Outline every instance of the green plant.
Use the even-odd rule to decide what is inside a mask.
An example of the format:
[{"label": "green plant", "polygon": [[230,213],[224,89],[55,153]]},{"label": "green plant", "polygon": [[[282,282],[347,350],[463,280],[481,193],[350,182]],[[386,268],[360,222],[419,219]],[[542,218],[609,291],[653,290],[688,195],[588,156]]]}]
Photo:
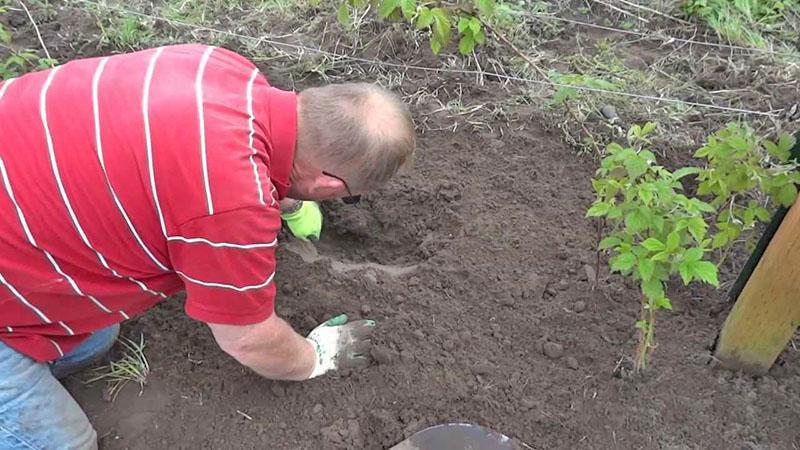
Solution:
[{"label": "green plant", "polygon": [[42,70],[51,68],[57,63],[55,59],[41,58],[36,53],[24,51],[12,52],[9,56],[4,59],[0,60],[0,79],[6,79],[13,78],[32,70]]},{"label": "green plant", "polygon": [[122,345],[123,356],[119,360],[110,362],[108,365],[99,367],[92,371],[92,377],[85,382],[89,384],[100,381],[104,381],[108,384],[109,390],[112,400],[115,399],[123,387],[129,382],[133,381],[139,385],[141,394],[150,371],[149,363],[144,354],[145,344],[143,335],[140,335],[140,340],[136,342],[123,337],[117,340]]},{"label": "green plant", "polygon": [[[655,347],[655,323],[658,310],[672,308],[665,286],[672,277],[679,275],[685,285],[698,281],[719,287],[718,267],[713,250],[731,245],[733,241],[729,230],[732,223],[746,222],[751,228],[757,220],[769,220],[766,208],[750,201],[740,209],[731,206],[735,197],[755,196],[762,189],[782,205],[792,204],[797,194],[793,183],[800,180],[796,171],[797,163],[787,163],[793,140],[784,135],[775,143],[758,137],[745,126],[733,124],[715,134],[695,155],[706,159],[706,167],[682,167],[673,172],[658,164],[654,153],[646,148],[649,143],[648,135],[655,129],[655,124],[648,123],[643,126],[633,125],[628,134],[628,146],[610,144],[592,183],[597,198],[587,212],[587,216],[604,218],[609,228],[598,249],[611,251],[610,269],[637,281],[641,292],[641,319],[635,323],[641,334],[634,363],[637,371],[646,367],[651,352]],[[696,176],[699,183],[697,197],[687,194],[682,181],[688,176]],[[764,159],[766,154],[778,160],[778,165]],[[752,182],[744,179],[751,176],[758,179]]]},{"label": "green plant", "polygon": [[768,47],[769,41],[763,34],[780,32],[784,29],[788,11],[792,11],[796,14],[800,13],[800,3],[796,0],[687,0],[683,5],[683,9],[687,14],[696,16],[702,19],[720,35],[735,43],[763,48]]},{"label": "green plant", "polygon": [[[403,20],[419,30],[428,30],[430,35],[430,46],[432,51],[437,54],[450,43],[455,30],[459,35],[459,52],[464,55],[471,54],[476,45],[481,45],[486,43],[485,22],[496,15],[496,0],[474,0],[474,3],[441,3],[412,0],[344,0],[338,6],[337,17],[342,26],[349,26],[352,22],[351,9],[358,10],[364,9],[369,4],[377,8],[380,17],[387,20]],[[320,4],[321,0],[308,0],[315,6]]]},{"label": "green plant", "polygon": [[550,74],[550,79],[557,83],[569,86],[563,86],[558,89],[553,96],[551,103],[553,105],[559,105],[576,98],[580,95],[578,87],[585,87],[610,91],[614,91],[621,90],[619,84],[614,82],[584,74],[563,74],[553,70]]},{"label": "green plant", "polygon": [[101,30],[101,42],[106,45],[110,45],[121,50],[136,50],[148,44],[154,37],[153,33],[147,27],[143,22],[141,18],[134,16],[127,16],[129,17],[112,18],[106,23],[101,20],[98,24]]}]

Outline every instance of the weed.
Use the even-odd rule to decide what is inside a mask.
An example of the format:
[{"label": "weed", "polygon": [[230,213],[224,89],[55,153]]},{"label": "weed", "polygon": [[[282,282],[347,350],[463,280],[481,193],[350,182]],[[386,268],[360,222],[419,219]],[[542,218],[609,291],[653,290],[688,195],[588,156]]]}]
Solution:
[{"label": "weed", "polygon": [[141,18],[134,16],[111,18],[105,25],[102,20],[98,24],[101,30],[101,43],[112,46],[117,49],[126,51],[137,50],[145,46],[154,39],[154,35],[148,28]]},{"label": "weed", "polygon": [[769,45],[769,39],[765,34],[773,34],[781,32],[787,19],[787,12],[792,11],[796,14],[800,12],[800,3],[796,0],[689,0],[682,6],[688,14],[697,16],[703,20],[723,37],[735,43],[766,49]]},{"label": "weed", "polygon": [[114,400],[121,390],[127,383],[132,381],[140,385],[140,395],[143,390],[150,371],[150,367],[144,353],[145,346],[143,334],[140,338],[138,342],[122,337],[117,341],[121,344],[123,351],[123,355],[118,361],[113,361],[108,365],[99,367],[93,370],[91,378],[85,382],[89,384],[100,381],[104,381],[108,384],[109,390],[112,400]]}]

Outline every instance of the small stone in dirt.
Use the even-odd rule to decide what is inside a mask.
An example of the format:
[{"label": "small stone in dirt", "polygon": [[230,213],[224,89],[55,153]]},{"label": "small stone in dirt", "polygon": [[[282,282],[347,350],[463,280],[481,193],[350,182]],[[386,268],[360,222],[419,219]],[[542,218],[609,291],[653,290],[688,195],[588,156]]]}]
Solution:
[{"label": "small stone in dirt", "polygon": [[421,340],[425,340],[426,338],[426,337],[423,331],[419,329],[417,329],[412,332],[412,333],[414,336]]},{"label": "small stone in dirt", "polygon": [[562,345],[555,342],[548,342],[543,345],[543,351],[546,356],[552,359],[557,359],[562,357],[564,353],[564,349]]},{"label": "small stone in dirt", "polygon": [[275,396],[280,398],[285,396],[286,392],[285,388],[282,385],[275,383],[270,387],[271,391]]},{"label": "small stone in dirt", "polygon": [[403,363],[410,363],[414,361],[413,353],[412,352],[407,350],[404,350],[400,352],[400,357]]},{"label": "small stone in dirt", "polygon": [[537,407],[537,401],[531,398],[524,398],[521,402],[521,406],[523,410],[527,411],[533,409]]},{"label": "small stone in dirt", "polygon": [[278,426],[281,430],[285,430],[287,427],[288,426],[286,422],[280,422],[278,425]]},{"label": "small stone in dirt", "polygon": [[450,182],[445,182],[439,187],[438,194],[439,197],[448,202],[458,201],[461,197],[460,187],[458,184]]},{"label": "small stone in dirt", "polygon": [[362,314],[367,315],[368,315],[372,312],[372,308],[368,305],[364,304],[366,305],[362,305],[361,310]]},{"label": "small stone in dirt", "polygon": [[503,306],[510,306],[508,307],[514,306],[515,302],[513,297],[507,296],[509,297],[502,297],[497,301]]},{"label": "small stone in dirt", "polygon": [[584,301],[578,301],[573,304],[572,309],[573,311],[577,313],[581,313],[586,310],[586,302]]},{"label": "small stone in dirt", "polygon": [[377,280],[377,275],[374,271],[370,270],[364,273],[364,278],[366,278],[369,282],[373,283],[377,283],[378,279]]},{"label": "small stone in dirt", "polygon": [[372,348],[371,355],[375,361],[379,364],[390,364],[394,362],[400,355],[395,351],[386,347],[376,347],[378,346]]},{"label": "small stone in dirt", "polygon": [[587,264],[583,267],[588,281],[591,282],[595,282],[597,277],[596,269],[592,266]]},{"label": "small stone in dirt", "polygon": [[468,330],[464,330],[459,333],[459,338],[460,338],[462,342],[468,342],[472,339],[472,335],[471,334]]},{"label": "small stone in dirt", "polygon": [[612,105],[603,105],[600,109],[600,113],[608,120],[612,121],[619,118],[616,108]]},{"label": "small stone in dirt", "polygon": [[323,408],[322,404],[317,403],[313,408],[312,411],[315,415],[318,415],[322,413],[323,409]]},{"label": "small stone in dirt", "polygon": [[573,370],[577,370],[579,368],[579,364],[576,358],[571,356],[570,356],[566,358],[566,363],[567,367]]},{"label": "small stone in dirt", "polygon": [[453,351],[456,347],[456,345],[454,341],[448,339],[443,342],[442,347],[444,350],[449,352]]}]

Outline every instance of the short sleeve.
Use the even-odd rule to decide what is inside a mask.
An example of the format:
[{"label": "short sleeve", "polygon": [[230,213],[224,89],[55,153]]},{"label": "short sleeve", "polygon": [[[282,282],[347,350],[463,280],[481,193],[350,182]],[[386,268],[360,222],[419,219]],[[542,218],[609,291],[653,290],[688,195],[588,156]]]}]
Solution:
[{"label": "short sleeve", "polygon": [[241,208],[193,219],[178,227],[178,233],[168,238],[169,253],[173,269],[184,281],[187,293],[186,312],[190,317],[204,322],[235,325],[244,325],[258,323],[270,317],[274,310],[275,287],[274,278],[276,264],[275,249],[281,224],[278,208],[264,205]]}]

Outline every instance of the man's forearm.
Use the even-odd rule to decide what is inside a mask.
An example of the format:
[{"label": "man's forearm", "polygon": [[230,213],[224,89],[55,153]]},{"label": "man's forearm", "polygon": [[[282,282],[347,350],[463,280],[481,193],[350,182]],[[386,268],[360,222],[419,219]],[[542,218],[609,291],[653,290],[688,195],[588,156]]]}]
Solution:
[{"label": "man's forearm", "polygon": [[215,337],[223,349],[238,361],[266,378],[285,380],[303,380],[309,377],[314,367],[316,356],[313,346],[303,337],[294,331],[290,325],[278,317],[274,316],[261,323],[243,327],[239,326],[211,325]]}]

